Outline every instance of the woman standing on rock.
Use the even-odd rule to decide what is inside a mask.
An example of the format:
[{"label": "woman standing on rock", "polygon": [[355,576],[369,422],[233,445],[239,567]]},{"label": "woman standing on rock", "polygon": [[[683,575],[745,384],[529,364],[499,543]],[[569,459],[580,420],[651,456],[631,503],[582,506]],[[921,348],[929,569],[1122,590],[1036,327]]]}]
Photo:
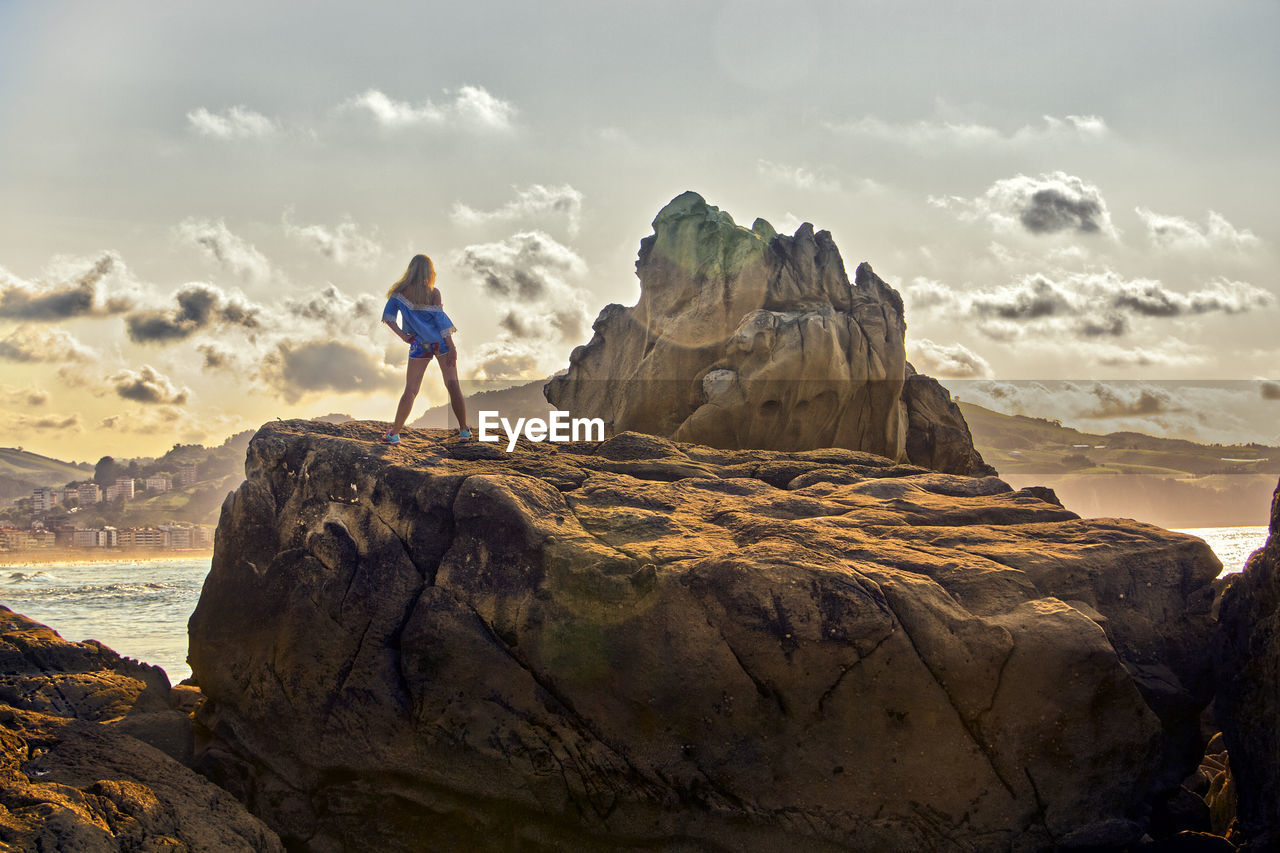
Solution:
[{"label": "woman standing on rock", "polygon": [[[398,404],[394,423],[381,439],[386,444],[399,444],[401,431],[411,411],[426,369],[432,358],[437,356],[445,387],[448,392],[452,409],[459,425],[459,437],[465,440],[472,438],[466,419],[466,409],[457,374],[457,353],[452,341],[452,334],[457,330],[442,309],[442,297],[435,285],[436,274],[431,258],[419,253],[410,262],[403,276],[389,291],[382,319],[409,347],[405,389]],[[403,328],[395,321],[400,316]]]}]

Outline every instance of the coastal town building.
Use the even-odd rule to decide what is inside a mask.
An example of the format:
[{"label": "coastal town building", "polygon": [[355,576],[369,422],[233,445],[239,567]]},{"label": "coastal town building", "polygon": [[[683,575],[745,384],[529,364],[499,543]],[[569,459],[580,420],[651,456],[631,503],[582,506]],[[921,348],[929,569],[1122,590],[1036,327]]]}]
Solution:
[{"label": "coastal town building", "polygon": [[161,525],[161,529],[167,532],[169,539],[169,547],[175,550],[198,549],[205,549],[212,546],[212,530],[208,527],[202,525],[184,524],[172,524],[168,525]]},{"label": "coastal town building", "polygon": [[73,547],[119,547],[119,537],[117,528],[109,526],[102,528],[77,528],[74,532]]},{"label": "coastal town building", "polygon": [[78,502],[78,487],[74,486],[66,486],[58,491],[60,502],[63,506],[69,506],[74,502]]},{"label": "coastal town building", "polygon": [[120,529],[118,535],[119,546],[123,548],[150,548],[165,549],[170,547],[170,537],[168,531],[155,527],[131,527]]},{"label": "coastal town building", "polygon": [[184,488],[191,485],[197,481],[198,477],[198,466],[194,464],[186,464],[179,467],[175,482],[176,487],[180,488]]},{"label": "coastal town building", "polygon": [[171,490],[173,486],[172,480],[166,476],[157,476],[153,477],[149,477],[145,479],[145,489],[150,492],[165,492]]},{"label": "coastal town building", "polygon": [[107,487],[105,495],[105,499],[109,501],[119,499],[132,500],[135,495],[135,484],[132,478],[124,477],[126,478],[118,478],[112,485]]},{"label": "coastal town building", "polygon": [[74,546],[74,537],[75,525],[71,523],[63,523],[55,528],[55,543],[57,547],[64,548],[69,548]]},{"label": "coastal town building", "polygon": [[89,482],[83,484],[78,487],[77,494],[80,505],[84,506],[101,502],[103,498],[101,488],[95,483]]},{"label": "coastal town building", "polygon": [[41,529],[28,529],[0,528],[0,549],[11,551],[30,550],[36,550],[54,547],[56,539],[54,532]]},{"label": "coastal town building", "polygon": [[40,487],[33,490],[33,509],[36,511],[47,511],[60,504],[60,491],[49,487]]}]

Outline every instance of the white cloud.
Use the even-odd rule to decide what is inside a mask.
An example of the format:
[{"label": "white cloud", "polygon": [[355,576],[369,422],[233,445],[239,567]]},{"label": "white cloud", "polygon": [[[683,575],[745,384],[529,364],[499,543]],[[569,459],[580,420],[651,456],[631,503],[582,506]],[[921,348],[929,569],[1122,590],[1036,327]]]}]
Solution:
[{"label": "white cloud", "polygon": [[1148,237],[1155,246],[1164,249],[1193,250],[1233,250],[1238,251],[1258,246],[1261,242],[1257,236],[1247,229],[1238,229],[1215,211],[1209,211],[1206,225],[1202,226],[1180,217],[1156,213],[1148,209],[1139,207],[1134,209],[1147,228]]},{"label": "white cloud", "polygon": [[402,375],[400,370],[384,363],[380,356],[362,342],[330,339],[326,337],[313,339],[287,339],[276,342],[263,358],[254,378],[290,403],[325,393],[347,393],[366,394],[389,390]]},{"label": "white cloud", "polygon": [[44,280],[37,282],[23,280],[0,266],[0,317],[41,321],[67,319],[72,317],[109,315],[129,310],[139,297],[140,288],[130,275],[118,253],[108,250],[93,258],[55,256],[46,267]]},{"label": "white cloud", "polygon": [[453,112],[461,118],[478,126],[501,130],[509,129],[516,110],[513,105],[492,95],[481,87],[463,86],[454,100],[452,106]]},{"label": "white cloud", "polygon": [[982,357],[960,344],[945,345],[936,343],[927,338],[923,338],[908,344],[908,359],[920,373],[938,378],[990,378],[993,374],[990,364]]},{"label": "white cloud", "polygon": [[82,431],[79,413],[73,413],[68,415],[58,414],[31,415],[24,412],[0,412],[0,430],[10,434],[27,434],[33,431],[42,432],[52,432],[69,431],[77,433]]},{"label": "white cloud", "polygon": [[997,181],[981,196],[971,199],[956,196],[928,198],[934,206],[955,211],[960,218],[968,221],[985,220],[998,230],[1009,231],[1021,230],[1037,235],[1071,232],[1085,234],[1101,233],[1114,238],[1118,236],[1099,188],[1078,177],[1059,171],[1033,177],[1020,174],[1014,177]]},{"label": "white cloud", "polygon": [[[1157,280],[1125,278],[1110,270],[1101,272],[1067,273],[1054,278],[1040,274],[1024,276],[1008,285],[963,291],[930,279],[918,278],[903,288],[906,304],[915,312],[968,318],[988,338],[1006,342],[1050,333],[1084,339],[1116,338],[1127,334],[1135,320],[1197,316],[1212,313],[1239,314],[1274,306],[1276,298],[1266,290],[1244,282],[1214,279],[1200,289],[1185,293],[1170,290]],[[1150,355],[1147,364],[1173,363]],[[1103,350],[1091,343],[1094,360]],[[1123,353],[1112,354],[1117,363],[1125,358]],[[1139,364],[1136,354],[1130,361]]]},{"label": "white cloud", "polygon": [[197,414],[184,407],[170,405],[152,405],[142,409],[127,410],[100,420],[100,428],[140,435],[158,435],[187,442],[199,442],[220,441],[232,432],[249,426],[242,418],[207,409],[203,409]]},{"label": "white cloud", "polygon": [[106,381],[110,384],[117,395],[124,399],[151,404],[179,405],[187,402],[191,394],[190,388],[177,388],[170,379],[149,365],[143,365],[141,369],[136,371],[126,368],[108,377]]},{"label": "white cloud", "polygon": [[502,241],[468,246],[453,255],[453,264],[471,275],[482,287],[499,317],[499,338],[479,348],[473,379],[537,378],[548,374],[564,360],[564,345],[584,342],[591,326],[585,291],[568,280],[585,274],[588,266],[578,254],[541,231],[520,232]]},{"label": "white cloud", "polygon": [[95,351],[83,344],[70,333],[60,328],[29,325],[25,324],[17,327],[0,342],[0,359],[21,362],[50,362],[59,363],[92,361],[98,357]]},{"label": "white cloud", "polygon": [[840,182],[834,178],[816,173],[804,166],[794,166],[773,162],[762,158],[757,160],[756,167],[757,173],[765,180],[772,183],[803,190],[836,191],[840,190]]},{"label": "white cloud", "polygon": [[452,124],[456,122],[471,129],[493,131],[511,131],[517,110],[514,105],[492,95],[482,87],[464,86],[450,99],[438,104],[428,99],[417,105],[408,102],[394,100],[378,89],[370,89],[346,102],[344,107],[367,110],[382,127],[395,128]]},{"label": "white cloud", "polygon": [[352,299],[331,283],[317,292],[307,297],[290,297],[285,300],[285,309],[288,316],[296,320],[303,320],[316,324],[320,330],[341,331],[348,335],[368,334],[377,324],[384,301],[365,292]]},{"label": "white cloud", "polygon": [[570,185],[548,186],[533,184],[523,189],[516,188],[516,198],[491,211],[481,211],[461,203],[455,203],[450,214],[451,220],[460,225],[479,225],[491,222],[507,222],[523,220],[541,221],[553,217],[565,217],[569,236],[576,235],[580,228],[583,194]]},{"label": "white cloud", "polygon": [[296,225],[290,219],[290,214],[287,210],[282,218],[283,228],[287,235],[302,242],[315,251],[339,264],[368,267],[373,265],[382,256],[383,248],[375,237],[362,233],[361,227],[348,217],[332,228],[320,224]]},{"label": "white cloud", "polygon": [[957,300],[957,292],[944,283],[924,277],[916,277],[911,283],[900,289],[904,297],[904,302],[908,311],[926,311],[936,308],[954,306]]},{"label": "white cloud", "polygon": [[1126,347],[1104,342],[1091,344],[1084,356],[1088,362],[1102,366],[1128,368],[1137,367],[1181,367],[1202,364],[1207,361],[1205,354],[1176,339],[1165,338],[1157,346],[1146,346]]},{"label": "white cloud", "polygon": [[32,386],[24,388],[5,385],[0,385],[0,401],[9,406],[34,407],[43,405],[49,401],[50,395],[48,391]]},{"label": "white cloud", "polygon": [[238,139],[263,138],[271,136],[279,131],[279,125],[273,120],[262,114],[243,106],[237,105],[229,108],[220,114],[201,107],[187,113],[187,118],[190,125],[196,132],[204,136],[225,140]]},{"label": "white cloud", "polygon": [[842,123],[827,123],[830,129],[849,135],[896,144],[904,144],[921,150],[934,151],[941,147],[966,149],[1015,148],[1048,141],[1071,139],[1093,140],[1107,136],[1110,131],[1102,117],[1070,115],[1062,118],[1044,115],[1040,124],[1022,126],[1011,132],[1006,132],[992,126],[969,121],[923,120],[906,123],[894,123],[869,115],[858,120]]},{"label": "white cloud", "polygon": [[210,283],[194,282],[183,286],[173,296],[175,307],[158,308],[150,307],[131,312],[125,319],[128,337],[135,343],[170,343],[185,339],[204,329],[231,327],[253,330],[260,328],[263,308],[251,302],[238,291],[226,291]]},{"label": "white cloud", "polygon": [[245,280],[267,283],[273,276],[273,269],[267,258],[250,243],[230,231],[222,219],[214,220],[188,218],[174,227],[174,234],[181,243],[199,249],[208,258],[225,270]]}]

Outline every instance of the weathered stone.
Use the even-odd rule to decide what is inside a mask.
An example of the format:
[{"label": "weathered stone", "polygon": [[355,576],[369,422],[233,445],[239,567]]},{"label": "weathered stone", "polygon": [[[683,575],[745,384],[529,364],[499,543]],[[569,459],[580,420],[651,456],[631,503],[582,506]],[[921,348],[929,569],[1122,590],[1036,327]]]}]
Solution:
[{"label": "weathered stone", "polygon": [[1280,710],[1280,490],[1278,486],[1271,505],[1270,533],[1265,546],[1251,556],[1242,573],[1234,578],[1222,594],[1215,640],[1217,683],[1215,711],[1226,744],[1231,773],[1225,783],[1234,789],[1240,830],[1250,842],[1250,849],[1270,850],[1280,846]]},{"label": "weathered stone", "polygon": [[918,374],[909,363],[902,398],[906,408],[908,423],[905,451],[906,457],[911,463],[938,471],[985,476],[997,474],[996,470],[985,463],[975,448],[969,428],[958,405],[952,400],[948,391],[935,379]]},{"label": "weathered stone", "polygon": [[192,667],[207,699],[196,714],[207,732],[197,763],[291,842],[312,849],[446,850],[555,849],[915,850],[1012,849],[1127,843],[1141,837],[1151,803],[1167,797],[1195,767],[1200,751],[1185,755],[1208,692],[1203,647],[1209,634],[1210,581],[1220,568],[1203,541],[1129,521],[1087,520],[998,480],[924,472],[852,450],[715,450],[627,432],[598,445],[521,445],[511,454],[409,430],[396,448],[379,444],[377,424],[286,421],[265,425],[250,444],[246,482],[224,505],[212,570],[190,623]]},{"label": "weathered stone", "polygon": [[0,605],[0,848],[27,853],[42,851],[281,851],[278,838],[231,796],[175,760],[191,754],[191,721],[174,700],[163,670],[120,657],[97,642],[68,643],[51,630]]},{"label": "weathered stone", "polygon": [[[549,402],[580,417],[601,417],[609,434],[632,430],[715,447],[797,450],[838,446],[861,450],[954,473],[991,473],[974,450],[962,417],[941,386],[916,389],[906,398],[905,324],[901,297],[863,262],[851,285],[831,234],[804,223],[793,236],[780,236],[761,219],[749,231],[693,192],[683,193],[663,208],[653,222],[654,234],[643,240],[636,266],[642,293],[634,308],[606,305],[595,322],[593,340],[573,351],[567,373],[552,378],[544,389]],[[909,412],[911,428],[926,431],[914,440],[908,438]],[[941,391],[945,404],[930,397]]]}]

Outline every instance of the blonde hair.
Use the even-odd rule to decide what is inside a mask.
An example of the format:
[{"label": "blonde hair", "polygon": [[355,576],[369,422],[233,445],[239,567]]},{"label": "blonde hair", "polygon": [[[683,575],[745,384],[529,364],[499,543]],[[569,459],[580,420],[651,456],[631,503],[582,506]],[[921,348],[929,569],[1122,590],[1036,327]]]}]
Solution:
[{"label": "blonde hair", "polygon": [[416,305],[427,305],[431,303],[431,294],[435,287],[436,273],[433,263],[429,257],[423,254],[413,256],[403,276],[388,291],[388,299],[400,292],[410,302]]}]

